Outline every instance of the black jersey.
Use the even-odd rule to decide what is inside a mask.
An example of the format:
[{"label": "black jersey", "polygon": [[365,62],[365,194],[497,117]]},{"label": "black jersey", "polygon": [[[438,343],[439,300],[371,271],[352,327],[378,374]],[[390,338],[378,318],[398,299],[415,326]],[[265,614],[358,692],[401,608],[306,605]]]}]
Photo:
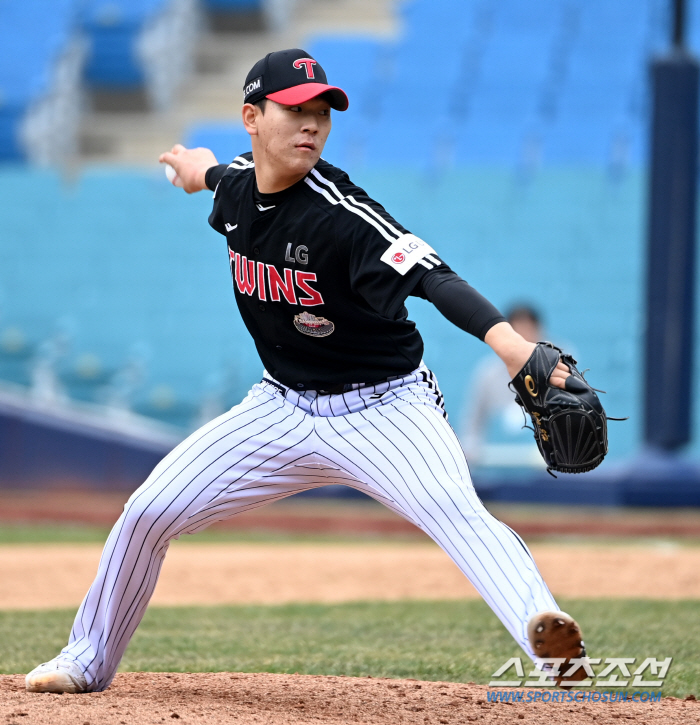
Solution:
[{"label": "black jersey", "polygon": [[210,168],[206,182],[215,188],[213,209],[208,222],[227,239],[233,286],[239,310],[267,371],[290,388],[322,390],[349,383],[372,382],[407,373],[419,366],[424,346],[415,324],[409,320],[404,302],[426,272],[443,264],[431,247],[398,224],[385,209],[350,181],[346,173],[321,159],[303,180],[278,194],[258,194],[251,153],[237,157],[230,165]]}]

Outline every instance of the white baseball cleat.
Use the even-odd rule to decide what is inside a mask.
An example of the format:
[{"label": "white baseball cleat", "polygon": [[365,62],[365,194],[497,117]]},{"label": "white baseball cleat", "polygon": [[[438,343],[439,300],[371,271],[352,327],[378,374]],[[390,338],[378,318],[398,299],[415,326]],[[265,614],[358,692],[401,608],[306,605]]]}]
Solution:
[{"label": "white baseball cleat", "polygon": [[87,686],[85,676],[76,663],[65,659],[55,658],[50,661],[39,665],[26,676],[26,690],[30,692],[57,693],[68,693],[73,694],[86,692]]}]

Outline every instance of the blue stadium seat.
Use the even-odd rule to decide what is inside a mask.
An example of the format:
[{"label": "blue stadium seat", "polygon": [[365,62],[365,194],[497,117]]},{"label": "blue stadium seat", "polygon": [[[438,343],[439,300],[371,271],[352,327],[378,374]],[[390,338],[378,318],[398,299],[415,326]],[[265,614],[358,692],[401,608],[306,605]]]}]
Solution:
[{"label": "blue stadium seat", "polygon": [[262,7],[262,0],[204,0],[204,6],[208,9],[215,11],[230,11],[237,12],[255,10]]},{"label": "blue stadium seat", "polygon": [[458,165],[473,165],[496,164],[512,168],[522,162],[527,152],[528,135],[523,126],[519,126],[497,118],[489,121],[485,121],[481,119],[472,119],[457,127],[454,151],[454,162]]},{"label": "blue stadium seat", "polygon": [[339,86],[347,93],[353,114],[370,115],[378,106],[388,81],[391,49],[388,44],[375,38],[362,36],[325,36],[313,39],[305,46],[307,51],[322,64],[330,84]]},{"label": "blue stadium seat", "polygon": [[418,118],[400,119],[394,116],[384,116],[379,124],[368,132],[366,146],[366,163],[371,166],[414,168],[424,170],[433,168],[440,161],[437,156],[440,124],[434,124],[427,120],[422,121]]},{"label": "blue stadium seat", "polygon": [[612,135],[610,129],[604,126],[583,123],[579,127],[568,124],[556,125],[547,131],[543,144],[543,161],[548,164],[573,164],[580,163],[596,166],[605,166],[611,158]]},{"label": "blue stadium seat", "polygon": [[[401,6],[404,33],[395,46],[353,39],[314,41],[314,47],[337,79],[364,100],[368,97],[351,57],[369,58],[370,67],[378,51],[393,71],[381,85],[383,93],[371,104],[362,104],[368,122],[337,134],[330,142],[331,149],[342,157],[352,135],[355,152],[350,155],[369,164],[406,161],[406,141],[415,135],[427,107],[442,103],[436,113],[448,115],[458,129],[452,149],[456,163],[514,163],[532,156],[538,134],[545,163],[583,161],[605,165],[627,142],[629,163],[643,163],[645,156],[641,139],[646,103],[646,56],[654,35],[658,0],[621,0],[621,4],[585,3],[576,12],[559,0],[545,0],[534,5],[511,0],[495,3],[466,3],[455,0],[414,0]],[[429,166],[438,153],[427,144],[413,154],[420,166]],[[549,136],[547,152],[543,147],[545,134]],[[593,127],[585,133],[585,117]],[[450,141],[437,143],[438,147],[450,147]],[[613,131],[622,124],[624,131]]]},{"label": "blue stadium seat", "polygon": [[368,140],[374,126],[361,117],[357,117],[352,114],[343,114],[339,113],[334,115],[332,128],[321,157],[335,165],[351,171],[367,164]]},{"label": "blue stadium seat", "polygon": [[23,161],[26,157],[26,150],[21,137],[20,128],[31,105],[50,92],[55,66],[71,37],[77,22],[78,0],[57,0],[51,6],[51,13],[47,12],[45,3],[40,0],[27,0],[22,2],[10,2],[0,3],[0,161]]},{"label": "blue stadium seat", "polygon": [[228,163],[239,154],[251,151],[250,136],[240,124],[212,122],[198,124],[187,130],[184,144],[187,148],[202,147],[211,149],[220,163]]},{"label": "blue stadium seat", "polygon": [[197,415],[197,406],[196,401],[181,398],[182,388],[178,390],[167,383],[161,383],[153,386],[133,405],[135,412],[159,420],[172,426],[187,429],[192,428]]},{"label": "blue stadium seat", "polygon": [[30,379],[30,367],[35,347],[29,342],[23,329],[15,325],[9,325],[0,331],[0,380],[22,385],[29,385]]},{"label": "blue stadium seat", "polygon": [[71,363],[61,370],[61,383],[71,399],[94,403],[104,403],[105,391],[111,380],[115,371],[105,366],[99,355],[92,353],[82,353],[69,362]]},{"label": "blue stadium seat", "polygon": [[443,0],[436,2],[429,0],[411,0],[401,4],[400,10],[405,30],[406,37],[416,39],[424,38],[428,43],[440,37],[444,41],[459,37],[463,37],[473,29],[480,8],[478,2],[468,3],[461,0]]},{"label": "blue stadium seat", "polygon": [[[68,392],[75,398],[99,403],[118,374],[123,378],[134,365],[128,361],[136,355],[142,359],[141,381],[131,384],[130,404],[162,420],[182,423],[197,412],[209,374],[219,374],[228,381],[223,395],[240,400],[262,369],[254,347],[248,342],[233,299],[225,241],[207,225],[212,194],[188,196],[169,185],[158,167],[151,173],[132,173],[101,169],[84,175],[71,189],[63,186],[55,174],[28,170],[0,171],[0,192],[8,203],[0,206],[0,226],[7,232],[0,236],[0,284],[4,290],[0,331],[0,378],[28,385],[33,350],[54,330],[57,319],[68,316],[78,321],[68,356],[60,361],[58,372]],[[51,265],[26,265],[27,247],[19,244],[20,238],[35,246],[26,219],[32,215],[37,193],[44,201],[42,212],[56,234],[40,242],[34,253],[56,257]],[[102,245],[94,245],[93,230],[98,227],[106,232]],[[175,308],[167,299],[176,288]],[[62,252],[57,256],[50,252],[58,242]],[[12,326],[22,331],[21,335],[8,331]]]},{"label": "blue stadium seat", "polygon": [[146,22],[166,4],[166,0],[89,0],[84,13],[83,26],[90,39],[91,47],[86,69],[86,80],[94,87],[124,90],[134,89],[144,85],[145,80],[143,64],[138,55],[137,42]]}]

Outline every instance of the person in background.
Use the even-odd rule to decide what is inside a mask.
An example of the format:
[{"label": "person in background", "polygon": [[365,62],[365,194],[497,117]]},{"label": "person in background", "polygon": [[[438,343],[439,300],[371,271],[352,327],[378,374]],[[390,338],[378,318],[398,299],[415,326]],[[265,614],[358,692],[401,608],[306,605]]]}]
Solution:
[{"label": "person in background", "polygon": [[[483,359],[477,367],[467,392],[467,398],[460,438],[469,462],[476,466],[503,467],[513,467],[517,466],[543,468],[542,459],[533,440],[531,431],[523,427],[526,421],[521,408],[515,401],[515,395],[509,388],[510,377],[504,364],[493,354]],[[545,339],[540,314],[531,306],[523,304],[513,307],[507,314],[507,320],[516,332],[531,343]]]}]

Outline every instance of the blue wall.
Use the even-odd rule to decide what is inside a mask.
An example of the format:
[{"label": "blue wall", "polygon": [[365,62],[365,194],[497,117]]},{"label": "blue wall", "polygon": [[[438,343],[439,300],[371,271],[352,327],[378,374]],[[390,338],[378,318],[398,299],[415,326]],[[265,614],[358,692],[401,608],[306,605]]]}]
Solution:
[{"label": "blue wall", "polygon": [[168,184],[160,168],[154,174],[96,170],[65,184],[53,173],[32,171],[6,171],[0,174],[0,193],[5,201],[0,209],[0,332],[12,326],[24,332],[35,345],[53,334],[57,326],[68,328],[73,338],[70,355],[95,354],[107,369],[119,368],[136,351],[148,359],[148,386],[167,385],[185,400],[198,399],[222,370],[242,370],[237,395],[242,394],[251,381],[255,353],[243,333],[231,290],[225,241],[206,224],[211,202],[211,193],[189,197]]},{"label": "blue wall", "polygon": [[[180,400],[196,404],[217,379],[228,378],[227,402],[233,405],[260,376],[261,365],[236,311],[224,240],[207,225],[211,193],[189,196],[167,184],[159,167],[152,172],[92,171],[65,183],[52,172],[5,170],[0,175],[0,261],[0,341],[7,327],[18,327],[36,345],[60,325],[70,327],[73,337],[68,361],[90,351],[109,369],[118,368],[136,346],[149,351],[148,375],[141,396],[157,385],[168,385]],[[352,175],[404,225],[428,241],[463,276],[502,308],[525,299],[542,309],[550,339],[576,351],[595,386],[609,391],[604,400],[611,415],[632,415],[632,422],[610,426],[611,458],[631,453],[639,443],[639,351],[645,183],[642,173],[631,173],[616,181],[600,169],[548,168],[526,182],[507,170],[473,168],[432,176],[400,169],[362,170]],[[449,324],[426,301],[410,298],[409,310],[426,339],[426,360],[439,377],[453,422],[459,422],[471,369],[489,349]]]}]

